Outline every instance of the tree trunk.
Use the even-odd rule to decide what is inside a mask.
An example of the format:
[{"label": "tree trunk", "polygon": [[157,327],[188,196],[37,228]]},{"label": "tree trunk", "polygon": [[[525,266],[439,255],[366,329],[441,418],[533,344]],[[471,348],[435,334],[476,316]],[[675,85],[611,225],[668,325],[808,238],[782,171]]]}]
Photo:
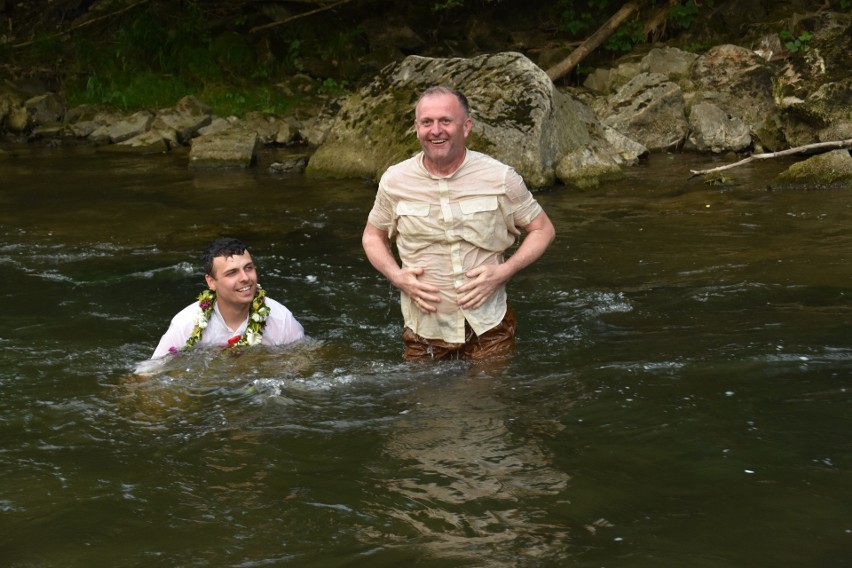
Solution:
[{"label": "tree trunk", "polygon": [[640,11],[640,2],[632,1],[626,4],[594,33],[575,49],[567,58],[548,69],[546,73],[554,82],[568,73],[588,55],[609,38],[627,18]]}]

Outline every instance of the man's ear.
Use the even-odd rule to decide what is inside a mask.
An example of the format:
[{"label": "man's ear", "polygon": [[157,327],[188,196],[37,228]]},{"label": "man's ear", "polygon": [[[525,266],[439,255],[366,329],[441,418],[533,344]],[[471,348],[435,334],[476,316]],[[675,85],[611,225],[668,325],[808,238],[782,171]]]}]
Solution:
[{"label": "man's ear", "polygon": [[208,286],[208,288],[214,291],[216,290],[216,281],[213,277],[208,274],[205,275],[205,280]]}]

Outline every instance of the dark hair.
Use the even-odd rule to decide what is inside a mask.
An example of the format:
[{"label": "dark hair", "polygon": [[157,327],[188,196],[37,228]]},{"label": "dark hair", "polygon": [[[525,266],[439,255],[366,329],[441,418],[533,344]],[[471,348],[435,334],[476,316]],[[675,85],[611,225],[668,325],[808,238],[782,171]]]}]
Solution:
[{"label": "dark hair", "polygon": [[470,116],[470,109],[468,101],[465,95],[458,90],[448,86],[442,85],[436,85],[428,88],[422,92],[415,105],[415,109],[420,101],[424,98],[428,96],[440,94],[449,94],[455,96],[458,100],[467,116]]},{"label": "dark hair", "polygon": [[216,257],[222,257],[241,256],[248,248],[243,242],[236,238],[224,237],[215,240],[206,249],[202,256],[202,263],[205,273],[213,277],[213,262]]}]

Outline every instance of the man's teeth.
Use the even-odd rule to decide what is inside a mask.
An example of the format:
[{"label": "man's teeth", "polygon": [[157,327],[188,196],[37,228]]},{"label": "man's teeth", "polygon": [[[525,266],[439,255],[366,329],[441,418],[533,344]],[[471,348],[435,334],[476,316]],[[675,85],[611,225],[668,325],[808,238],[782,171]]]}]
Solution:
[{"label": "man's teeth", "polygon": [[241,292],[250,290],[252,288],[249,286],[245,287],[237,290]]},{"label": "man's teeth", "polygon": [[442,144],[447,141],[446,140],[440,139],[435,139],[430,141],[433,144]]}]

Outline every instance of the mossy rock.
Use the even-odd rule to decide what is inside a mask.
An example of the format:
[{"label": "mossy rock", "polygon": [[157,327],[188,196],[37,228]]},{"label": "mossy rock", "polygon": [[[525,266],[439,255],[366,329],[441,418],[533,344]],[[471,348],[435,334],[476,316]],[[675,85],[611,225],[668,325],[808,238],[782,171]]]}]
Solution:
[{"label": "mossy rock", "polygon": [[772,189],[802,189],[806,190],[821,189],[852,189],[852,157],[847,149],[839,149],[818,155],[792,165],[786,170],[777,176],[771,185]]}]

